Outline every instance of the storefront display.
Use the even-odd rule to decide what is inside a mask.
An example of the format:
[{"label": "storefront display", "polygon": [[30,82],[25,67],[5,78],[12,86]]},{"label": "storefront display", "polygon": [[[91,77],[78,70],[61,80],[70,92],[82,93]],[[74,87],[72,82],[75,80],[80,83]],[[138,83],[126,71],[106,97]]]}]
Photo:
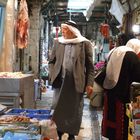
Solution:
[{"label": "storefront display", "polygon": [[132,102],[132,115],[133,129],[133,134],[134,132],[133,136],[134,138],[132,139],[136,140],[140,140],[140,132],[139,134],[140,130],[140,83],[138,83],[134,82],[131,87],[131,94],[132,98],[131,96]]},{"label": "storefront display", "polygon": [[[3,115],[0,116],[0,138],[2,138],[5,140],[19,140],[19,138],[22,139],[41,140],[45,137],[49,139],[52,138],[55,140],[57,137],[56,129],[56,125],[55,124],[51,122],[51,119],[53,111],[52,110],[38,109],[25,109],[13,108],[6,111],[3,111]],[[8,138],[10,139],[7,139]]]},{"label": "storefront display", "polygon": [[20,108],[18,107],[25,108],[35,108],[35,103],[34,86],[34,79],[33,74],[23,74],[20,72],[0,72],[0,103],[5,105],[9,108]]}]

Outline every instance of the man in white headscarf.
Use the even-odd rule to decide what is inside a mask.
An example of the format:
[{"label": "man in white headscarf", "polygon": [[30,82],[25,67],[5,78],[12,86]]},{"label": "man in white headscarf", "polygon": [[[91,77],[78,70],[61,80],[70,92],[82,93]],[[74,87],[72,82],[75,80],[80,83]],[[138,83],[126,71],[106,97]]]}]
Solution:
[{"label": "man in white headscarf", "polygon": [[69,21],[62,24],[61,23],[62,36],[57,39],[54,40],[54,45],[51,57],[49,63],[49,67],[51,68],[50,75],[50,80],[53,86],[57,92],[56,94],[54,110],[53,119],[56,123],[58,132],[59,140],[61,140],[63,133],[68,133],[69,135],[68,140],[75,140],[75,135],[78,135],[81,123],[82,118],[83,104],[83,93],[86,91],[89,96],[93,91],[94,73],[94,72],[92,45],[90,41],[81,35],[80,31],[78,30],[77,25],[74,21]]},{"label": "man in white headscarf", "polygon": [[140,40],[136,39],[130,39],[125,46],[121,46],[116,48],[112,53],[108,62],[106,70],[106,76],[104,82],[104,87],[106,90],[104,101],[103,121],[102,124],[102,135],[110,140],[128,140],[128,118],[126,115],[126,104],[131,102],[130,101],[130,87],[133,81],[134,82],[140,82]]}]

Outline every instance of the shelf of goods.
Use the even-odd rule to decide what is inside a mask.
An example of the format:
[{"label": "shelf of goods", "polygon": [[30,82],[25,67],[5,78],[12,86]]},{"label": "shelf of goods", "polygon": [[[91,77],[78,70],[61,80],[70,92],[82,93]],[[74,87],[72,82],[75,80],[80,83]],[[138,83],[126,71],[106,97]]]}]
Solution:
[{"label": "shelf of goods", "polygon": [[33,74],[23,74],[20,72],[0,72],[0,104],[6,105],[9,108],[35,108],[35,103],[34,86],[34,81]]},{"label": "shelf of goods", "polygon": [[[4,112],[4,115],[1,115],[0,118],[0,139],[7,140],[9,139],[6,138],[10,138],[9,140],[18,140],[23,139],[38,140],[42,140],[43,137],[54,137],[54,133],[53,132],[53,136],[50,136],[54,130],[56,131],[56,127],[55,124],[52,130],[51,126],[52,128],[53,125],[51,124],[52,110],[38,109],[24,109],[14,108],[12,109],[7,110],[9,111]],[[57,138],[57,133],[56,136]]]},{"label": "shelf of goods", "polygon": [[130,129],[131,134],[133,134],[133,139],[135,140],[139,140],[140,138],[140,83],[134,82],[133,84],[132,82],[131,89],[131,101],[132,113],[132,117],[131,115],[132,119],[132,127],[133,125],[132,132]]}]

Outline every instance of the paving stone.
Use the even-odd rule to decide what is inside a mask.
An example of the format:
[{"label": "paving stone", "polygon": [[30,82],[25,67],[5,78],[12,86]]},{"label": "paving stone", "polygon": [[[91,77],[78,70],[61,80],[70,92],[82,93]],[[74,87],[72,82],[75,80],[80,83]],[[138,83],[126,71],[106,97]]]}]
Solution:
[{"label": "paving stone", "polygon": [[[84,105],[82,121],[81,128],[78,136],[76,136],[76,140],[101,140],[101,127],[102,113],[102,109],[100,108],[95,108],[90,105],[90,102],[88,98],[86,97],[88,96],[84,96]],[[48,88],[46,92],[47,93],[42,93],[42,97],[40,101],[39,99],[37,102],[37,108],[50,109],[52,104],[53,90],[52,92],[51,88]],[[66,134],[64,134],[62,138],[62,140],[67,140],[68,135]]]}]

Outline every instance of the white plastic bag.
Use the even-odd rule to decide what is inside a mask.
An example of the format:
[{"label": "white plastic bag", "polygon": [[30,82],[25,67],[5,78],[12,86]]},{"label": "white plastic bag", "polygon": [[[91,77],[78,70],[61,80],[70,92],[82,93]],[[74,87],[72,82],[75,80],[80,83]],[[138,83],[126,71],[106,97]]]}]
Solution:
[{"label": "white plastic bag", "polygon": [[54,140],[58,140],[57,137],[58,137],[57,133],[57,129],[55,128],[57,128],[55,123],[51,120],[43,120],[39,122],[39,123],[41,127],[41,134],[43,138],[47,137],[49,139]]}]

